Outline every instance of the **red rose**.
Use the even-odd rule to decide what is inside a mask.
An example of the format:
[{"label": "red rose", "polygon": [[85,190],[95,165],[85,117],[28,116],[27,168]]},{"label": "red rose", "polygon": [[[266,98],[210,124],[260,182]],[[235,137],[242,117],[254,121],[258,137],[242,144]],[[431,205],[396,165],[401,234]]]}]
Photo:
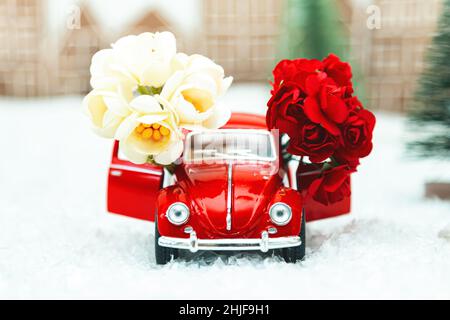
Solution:
[{"label": "red rose", "polygon": [[[323,170],[313,181],[309,183],[308,192],[316,201],[328,205],[342,200],[350,195],[350,174],[355,171],[361,157],[367,156],[372,151],[372,134],[375,123],[375,118],[372,113],[364,109],[362,104],[354,94],[351,67],[348,63],[342,61],[335,54],[331,54],[322,61],[305,59],[285,60],[279,62],[273,71],[274,79],[272,92],[272,97],[268,103],[268,107],[266,121],[269,129],[277,128],[283,134],[287,134],[290,138],[287,150],[291,154],[309,157],[310,161]],[[305,165],[301,163],[299,167],[300,172]],[[331,157],[331,162],[321,163]]]},{"label": "red rose", "polygon": [[291,82],[296,84],[303,91],[305,91],[305,84],[306,78],[310,75],[314,74],[323,69],[323,65],[321,61],[314,59],[297,59],[293,60],[283,60],[279,62],[273,71],[274,80],[273,85],[273,89],[272,94],[277,90],[282,83]]},{"label": "red rose", "polygon": [[345,103],[346,103],[349,110],[349,112],[356,111],[361,110],[359,109],[364,109],[362,103],[358,98],[357,96],[353,96],[346,99],[345,98]]},{"label": "red rose", "polygon": [[333,79],[329,78],[323,73],[320,73],[308,76],[306,83],[308,97],[304,100],[304,110],[307,117],[312,121],[319,124],[332,134],[338,136],[340,132],[338,125],[342,123],[347,119],[349,111],[344,99],[343,98],[343,92],[341,88],[337,87]]},{"label": "red rose", "polygon": [[308,188],[308,194],[312,195],[313,199],[325,205],[332,204],[338,202],[351,195],[350,182],[350,175],[354,170],[349,169],[347,165],[342,165],[330,169],[323,172],[321,176],[317,178],[312,182]]},{"label": "red rose", "polygon": [[301,108],[297,107],[296,109],[291,109],[289,113],[292,115],[295,120],[295,124],[292,131],[289,135],[290,137],[289,145],[287,151],[292,154],[302,156],[308,156],[311,162],[315,163],[319,163],[325,160],[334,154],[335,151],[338,146],[338,139],[332,135],[320,125],[312,122],[305,116]]},{"label": "red rose", "polygon": [[267,104],[268,108],[266,116],[266,121],[268,129],[279,129],[280,133],[294,134],[295,130],[296,120],[288,113],[288,109],[292,107],[299,108],[299,104],[302,99],[300,96],[300,90],[295,86],[284,83],[273,95]]},{"label": "red rose", "polygon": [[324,72],[331,78],[335,81],[338,86],[343,87],[348,87],[346,86],[352,87],[352,81],[351,83],[352,74],[352,70],[350,64],[346,62],[342,62],[339,57],[333,54],[329,54],[323,61],[324,68]]},{"label": "red rose", "polygon": [[374,115],[369,110],[361,109],[352,112],[345,123],[343,125],[341,129],[341,147],[336,151],[335,158],[341,163],[346,163],[355,168],[359,163],[359,158],[369,155],[372,149],[372,135],[376,120]]},{"label": "red rose", "polygon": [[301,156],[308,156],[311,162],[322,162],[331,156],[335,151],[338,146],[338,139],[332,135],[320,125],[312,122],[305,115],[301,104],[303,99],[299,96],[301,91],[295,86],[283,83],[268,102],[268,109],[266,117],[267,125],[269,129],[277,128],[282,133],[287,134],[290,138],[289,146],[287,150],[289,153]]}]

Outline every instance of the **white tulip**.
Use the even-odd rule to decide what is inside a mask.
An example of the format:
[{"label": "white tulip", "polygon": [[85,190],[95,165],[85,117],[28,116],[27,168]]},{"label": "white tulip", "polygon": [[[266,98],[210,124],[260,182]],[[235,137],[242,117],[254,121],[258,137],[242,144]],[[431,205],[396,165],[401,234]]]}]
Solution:
[{"label": "white tulip", "polygon": [[132,97],[128,93],[129,91],[121,87],[119,87],[114,90],[108,90],[94,89],[84,98],[83,103],[84,110],[90,118],[95,132],[102,137],[113,138],[117,129],[122,121],[129,115],[132,114],[128,104]]},{"label": "white tulip", "polygon": [[173,58],[172,65],[179,69],[168,79],[163,88],[161,93],[161,97],[168,101],[173,107],[180,119],[180,126],[189,129],[211,129],[219,127],[227,122],[230,116],[230,111],[224,106],[217,105],[217,99],[225,93],[232,81],[232,77],[224,78],[224,72],[223,68],[204,56],[196,55],[187,56],[182,54],[178,54]]},{"label": "white tulip", "polygon": [[115,134],[115,139],[120,140],[120,149],[129,160],[135,163],[140,164],[147,162],[150,156],[153,156],[153,160],[158,163],[164,165],[170,164],[180,157],[183,148],[182,135],[176,123],[176,116],[169,110],[163,108],[154,96],[146,95],[136,97],[129,103],[132,111],[130,115],[122,121]]},{"label": "white tulip", "polygon": [[123,84],[130,88],[132,91],[137,86],[138,82],[122,63],[121,64],[117,58],[113,49],[103,49],[93,55],[90,68],[91,78],[90,83],[93,89],[102,89],[109,88]]},{"label": "white tulip", "polygon": [[192,129],[207,129],[218,128],[227,122],[231,114],[229,109],[218,104],[218,98],[223,95],[233,81],[231,77],[225,78],[223,68],[204,56],[198,55],[189,56],[183,53],[176,53],[176,40],[171,32],[147,33],[123,37],[111,45],[112,48],[99,51],[93,56],[90,70],[92,91],[85,97],[83,104],[92,122],[95,131],[102,136],[119,140],[121,150],[130,161],[140,164],[152,161],[165,165],[174,162],[182,153],[183,145],[181,128]]},{"label": "white tulip", "polygon": [[91,86],[94,88],[102,88],[118,82],[123,82],[134,85],[134,90],[139,86],[147,86],[156,88],[160,88],[173,73],[173,68],[172,61],[176,54],[176,41],[174,36],[171,32],[151,33],[147,32],[137,35],[132,35],[121,38],[111,45],[113,49],[107,49],[101,50],[93,56],[90,70],[91,72]]}]

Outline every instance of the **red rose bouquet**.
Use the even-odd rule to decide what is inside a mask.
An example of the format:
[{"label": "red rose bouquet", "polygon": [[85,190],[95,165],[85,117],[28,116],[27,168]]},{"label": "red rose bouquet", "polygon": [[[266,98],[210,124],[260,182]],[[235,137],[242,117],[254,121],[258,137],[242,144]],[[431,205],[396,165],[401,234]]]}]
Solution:
[{"label": "red rose bouquet", "polygon": [[320,173],[316,179],[309,184],[308,193],[317,201],[325,205],[335,203],[350,195],[350,174],[355,171],[359,163],[359,159],[368,155],[372,149],[372,134],[375,123],[375,117],[370,111],[366,110],[358,99],[353,90],[351,66],[335,55],[331,54],[323,60],[309,59],[281,60],[273,71],[274,81],[266,117],[268,129],[278,129],[280,133],[289,136],[287,152],[301,157],[299,172],[305,168],[303,158],[307,156],[314,166]]}]

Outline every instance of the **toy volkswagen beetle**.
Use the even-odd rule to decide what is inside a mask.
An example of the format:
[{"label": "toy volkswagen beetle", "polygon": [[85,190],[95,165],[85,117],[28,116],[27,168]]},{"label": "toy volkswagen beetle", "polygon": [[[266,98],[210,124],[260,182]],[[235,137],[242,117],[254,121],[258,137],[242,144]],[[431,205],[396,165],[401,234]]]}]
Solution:
[{"label": "toy volkswagen beetle", "polygon": [[177,257],[180,250],[188,250],[194,252],[201,250],[228,251],[246,250],[271,251],[280,254],[288,263],[303,259],[305,252],[305,207],[312,212],[310,220],[334,215],[335,208],[321,208],[305,195],[296,190],[297,186],[295,174],[286,174],[288,167],[279,157],[279,139],[266,129],[265,118],[260,116],[244,114],[235,114],[223,129],[201,132],[190,132],[186,137],[182,163],[177,166],[173,173],[151,164],[137,165],[121,158],[116,142],[109,174],[108,191],[108,211],[155,222],[155,255],[157,264],[164,264]]},{"label": "toy volkswagen beetle", "polygon": [[159,191],[156,208],[155,248],[157,263],[165,263],[177,255],[179,250],[189,250],[193,252],[200,250],[259,250],[263,252],[274,249],[284,249],[282,253],[286,260],[291,261],[302,259],[305,253],[304,228],[302,224],[302,211],[301,196],[298,192],[283,185],[274,137],[268,130],[237,129],[221,129],[216,131],[196,132],[189,133],[186,138],[182,164],[178,166],[175,172],[175,181]]}]

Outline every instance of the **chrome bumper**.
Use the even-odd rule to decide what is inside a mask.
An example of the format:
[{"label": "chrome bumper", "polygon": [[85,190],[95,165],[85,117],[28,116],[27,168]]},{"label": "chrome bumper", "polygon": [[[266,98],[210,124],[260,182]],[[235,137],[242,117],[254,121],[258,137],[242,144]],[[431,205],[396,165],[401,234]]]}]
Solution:
[{"label": "chrome bumper", "polygon": [[266,252],[271,249],[276,249],[299,246],[301,243],[300,237],[296,236],[281,237],[275,238],[269,238],[269,235],[267,231],[262,232],[261,238],[247,238],[213,239],[198,239],[195,231],[192,231],[189,238],[178,238],[161,236],[158,241],[159,246],[181,249],[186,249],[195,252],[199,250],[229,251],[242,250],[259,250],[262,252]]}]

